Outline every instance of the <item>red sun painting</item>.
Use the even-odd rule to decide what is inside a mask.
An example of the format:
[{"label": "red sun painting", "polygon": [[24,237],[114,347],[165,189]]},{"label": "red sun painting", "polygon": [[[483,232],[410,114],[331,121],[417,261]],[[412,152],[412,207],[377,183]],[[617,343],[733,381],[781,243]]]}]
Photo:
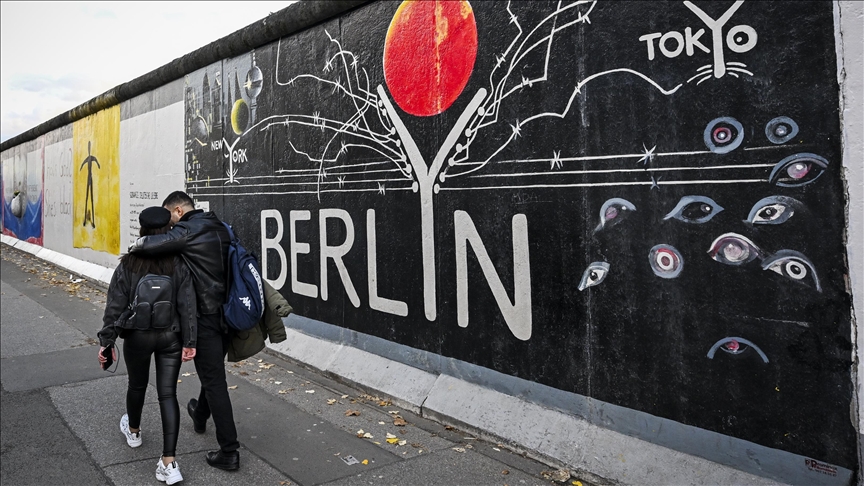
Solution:
[{"label": "red sun painting", "polygon": [[390,92],[398,106],[407,113],[417,116],[429,116],[438,114],[448,109],[458,97],[468,82],[474,66],[477,50],[477,31],[473,10],[468,1],[421,0],[417,1],[406,0],[400,5],[391,21],[385,41],[383,62],[385,79]]}]

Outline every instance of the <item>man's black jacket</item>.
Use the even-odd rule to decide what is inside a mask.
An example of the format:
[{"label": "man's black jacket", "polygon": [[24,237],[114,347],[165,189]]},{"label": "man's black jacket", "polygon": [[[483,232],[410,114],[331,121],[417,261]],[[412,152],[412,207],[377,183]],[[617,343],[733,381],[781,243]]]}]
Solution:
[{"label": "man's black jacket", "polygon": [[199,314],[213,314],[219,312],[226,299],[226,284],[228,273],[227,260],[230,237],[225,227],[213,212],[204,212],[200,210],[194,210],[185,214],[175,226],[166,234],[141,237],[129,248],[129,252],[145,255],[179,254],[190,269],[196,293]]}]

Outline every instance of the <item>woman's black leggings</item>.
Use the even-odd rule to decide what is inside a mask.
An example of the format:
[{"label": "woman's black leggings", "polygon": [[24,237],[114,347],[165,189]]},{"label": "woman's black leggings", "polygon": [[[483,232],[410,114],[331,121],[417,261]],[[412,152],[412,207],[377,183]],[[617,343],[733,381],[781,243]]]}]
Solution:
[{"label": "woman's black leggings", "polygon": [[162,420],[163,438],[163,456],[175,456],[175,452],[179,430],[179,407],[176,395],[176,388],[181,364],[182,348],[180,334],[176,332],[164,331],[151,331],[130,330],[125,332],[123,350],[128,376],[128,387],[126,399],[126,405],[130,428],[140,428],[141,417],[149,378],[150,360],[151,355],[155,355],[156,373],[156,387]]}]

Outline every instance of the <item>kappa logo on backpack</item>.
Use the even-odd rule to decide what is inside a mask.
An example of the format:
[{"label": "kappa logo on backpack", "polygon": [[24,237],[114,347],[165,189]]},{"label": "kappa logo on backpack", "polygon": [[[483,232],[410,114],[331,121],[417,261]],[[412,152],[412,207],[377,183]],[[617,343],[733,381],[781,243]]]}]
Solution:
[{"label": "kappa logo on backpack", "polygon": [[132,313],[127,320],[126,328],[143,330],[152,329],[162,329],[170,327],[174,318],[173,291],[173,283],[171,277],[164,275],[147,274],[138,281],[133,302],[129,306]]},{"label": "kappa logo on backpack", "polygon": [[265,304],[263,286],[260,266],[256,258],[243,247],[230,226],[223,222],[230,235],[231,241],[228,254],[228,261],[229,273],[227,283],[227,298],[223,308],[224,317],[228,326],[236,330],[245,331],[254,327],[262,318]]}]

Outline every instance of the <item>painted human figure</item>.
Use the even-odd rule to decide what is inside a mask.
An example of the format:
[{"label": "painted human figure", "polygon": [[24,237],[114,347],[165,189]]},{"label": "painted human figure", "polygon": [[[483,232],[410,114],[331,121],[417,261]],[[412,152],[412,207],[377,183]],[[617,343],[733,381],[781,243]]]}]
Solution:
[{"label": "painted human figure", "polygon": [[[82,170],[86,164],[88,170],[87,177],[87,183],[85,201],[85,211],[83,225],[85,227],[89,218],[92,227],[95,228],[95,203],[93,193],[92,163],[96,163],[97,167],[101,170],[101,166],[96,157],[91,154],[91,142],[88,141],[88,156],[84,161],[78,171]],[[87,207],[89,202],[90,207],[88,211]]]}]

